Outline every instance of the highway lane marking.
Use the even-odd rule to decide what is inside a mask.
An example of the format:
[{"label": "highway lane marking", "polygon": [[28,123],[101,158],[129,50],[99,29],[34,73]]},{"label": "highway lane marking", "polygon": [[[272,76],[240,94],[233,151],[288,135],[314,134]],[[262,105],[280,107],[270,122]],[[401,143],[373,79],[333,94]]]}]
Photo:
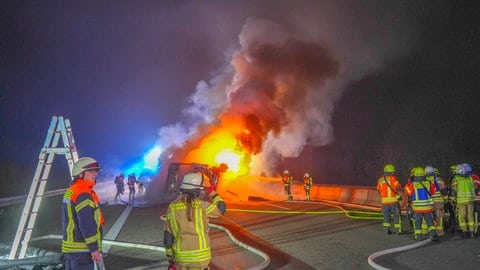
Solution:
[{"label": "highway lane marking", "polygon": [[[117,220],[112,227],[107,233],[104,238],[106,240],[115,240],[133,208],[133,206],[131,205],[127,205],[127,206]],[[104,244],[102,250],[104,252],[108,252],[111,246],[112,245]]]}]

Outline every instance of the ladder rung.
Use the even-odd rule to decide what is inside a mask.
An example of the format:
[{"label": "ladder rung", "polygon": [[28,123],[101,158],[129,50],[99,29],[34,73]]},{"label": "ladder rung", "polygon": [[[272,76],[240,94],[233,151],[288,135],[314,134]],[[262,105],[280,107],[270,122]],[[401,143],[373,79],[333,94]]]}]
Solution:
[{"label": "ladder rung", "polygon": [[68,151],[68,149],[64,148],[47,148],[46,151],[48,153],[63,154],[67,153]]}]

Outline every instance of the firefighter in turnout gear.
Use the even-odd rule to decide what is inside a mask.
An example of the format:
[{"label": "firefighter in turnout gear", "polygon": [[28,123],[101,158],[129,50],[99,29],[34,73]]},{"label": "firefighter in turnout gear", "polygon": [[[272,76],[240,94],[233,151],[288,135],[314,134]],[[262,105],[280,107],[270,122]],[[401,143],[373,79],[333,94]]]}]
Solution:
[{"label": "firefighter in turnout gear", "polygon": [[444,229],[445,232],[455,232],[458,225],[456,211],[456,205],[454,192],[452,189],[452,183],[455,176],[456,165],[451,165],[449,168],[450,176],[447,182],[446,181],[447,187],[446,194],[444,194],[445,203],[444,210],[445,208]]},{"label": "firefighter in turnout gear", "polygon": [[284,184],[285,194],[287,198],[287,200],[292,200],[291,186],[293,182],[293,176],[290,176],[289,172],[288,170],[284,170],[282,178],[283,184]]},{"label": "firefighter in turnout gear", "polygon": [[475,197],[475,193],[474,180],[468,172],[469,168],[466,168],[465,164],[461,164],[456,166],[455,176],[454,177],[451,184],[452,191],[456,202],[456,209],[458,221],[458,225],[462,233],[463,238],[469,237],[474,238],[474,230],[475,224],[473,210],[473,205]]},{"label": "firefighter in turnout gear", "polygon": [[127,185],[129,188],[129,203],[133,203],[135,196],[135,184],[138,182],[134,173],[132,173],[128,176]]},{"label": "firefighter in turnout gear", "polygon": [[311,201],[310,195],[310,191],[313,184],[313,180],[309,173],[305,173],[303,177],[303,186],[305,190],[306,194],[306,199],[307,201]]},{"label": "firefighter in turnout gear", "polygon": [[93,189],[96,183],[96,179],[101,168],[97,161],[89,157],[82,157],[74,165],[72,171],[73,180],[70,187],[65,191],[62,206],[62,222],[63,228],[62,253],[65,253],[65,269],[69,270],[86,269],[94,269],[96,263],[98,270],[103,263],[101,254],[102,250],[102,228],[104,221],[102,213],[99,207],[99,198]]},{"label": "firefighter in turnout gear", "polygon": [[425,171],[423,167],[416,167],[412,169],[412,181],[405,186],[405,195],[411,196],[415,222],[414,225],[414,239],[418,241],[422,239],[422,231],[421,227],[422,221],[423,219],[427,225],[429,235],[433,241],[438,241],[438,236],[435,228],[433,210],[433,203],[432,196],[436,191],[435,185],[425,178]]},{"label": "firefighter in turnout gear", "polygon": [[478,234],[479,224],[479,220],[480,192],[480,180],[477,174],[473,172],[472,167],[468,164],[462,164],[464,167],[466,171],[472,178],[474,182],[475,194],[474,202],[473,203],[474,223],[474,234],[476,235]]},{"label": "firefighter in turnout gear", "polygon": [[446,182],[440,177],[438,169],[434,168],[431,166],[426,166],[425,169],[426,179],[435,185],[437,192],[431,195],[434,204],[433,205],[434,219],[436,231],[438,236],[443,236],[444,234],[443,222],[444,218],[444,209],[445,201],[443,196],[447,191]]},{"label": "firefighter in turnout gear", "polygon": [[[376,188],[381,197],[383,220],[383,227],[388,235],[394,233],[402,233],[401,219],[400,214],[400,205],[399,203],[402,199],[397,190],[402,187],[395,173],[395,169],[394,165],[390,164],[386,164],[384,167],[384,171],[383,175],[378,178]],[[394,231],[391,230],[392,222],[393,222]]]},{"label": "firefighter in turnout gear", "polygon": [[116,186],[116,190],[115,201],[121,197],[119,196],[124,194],[124,174],[123,172],[118,175],[120,176],[116,176],[114,182]]},{"label": "firefighter in turnout gear", "polygon": [[216,217],[224,214],[226,210],[226,205],[223,200],[215,191],[216,188],[212,180],[207,190],[209,201],[200,199],[200,194],[203,189],[204,175],[199,172],[185,174],[180,189],[180,196],[170,204],[167,211],[164,232],[164,245],[166,250],[166,254],[170,262],[180,269],[187,269],[191,270],[196,269],[209,269],[209,264],[211,260],[211,254],[210,239],[208,235],[209,224],[209,218]]}]

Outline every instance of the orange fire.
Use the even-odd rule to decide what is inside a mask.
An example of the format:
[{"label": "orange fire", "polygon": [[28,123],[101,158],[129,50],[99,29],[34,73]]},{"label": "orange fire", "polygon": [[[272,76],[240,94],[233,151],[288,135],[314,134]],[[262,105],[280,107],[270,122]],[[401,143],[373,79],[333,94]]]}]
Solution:
[{"label": "orange fire", "polygon": [[217,166],[221,163],[227,164],[229,169],[222,176],[223,179],[235,179],[239,176],[248,174],[249,170],[250,154],[243,149],[241,144],[238,139],[240,134],[245,134],[246,130],[242,129],[242,124],[235,125],[233,119],[224,119],[221,127],[213,128],[211,132],[205,137],[201,141],[198,147],[196,148],[187,155],[185,162],[203,163],[212,166]]}]

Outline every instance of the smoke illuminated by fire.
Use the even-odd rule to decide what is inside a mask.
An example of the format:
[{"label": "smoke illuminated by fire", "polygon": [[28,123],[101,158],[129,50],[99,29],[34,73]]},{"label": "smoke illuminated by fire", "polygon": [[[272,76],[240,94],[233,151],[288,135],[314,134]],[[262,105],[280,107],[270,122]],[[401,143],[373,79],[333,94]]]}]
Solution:
[{"label": "smoke illuminated by fire", "polygon": [[[194,125],[192,135],[185,139],[188,144],[180,144],[179,148],[186,152],[184,157],[176,153],[176,158],[183,162],[205,163],[211,166],[216,166],[220,163],[226,163],[229,167],[223,178],[233,178],[251,173],[268,172],[274,176],[276,162],[282,157],[292,157],[299,154],[304,145],[322,145],[328,143],[331,138],[330,116],[333,105],[328,105],[333,102],[325,88],[326,81],[339,73],[339,65],[328,48],[320,44],[300,40],[290,36],[280,25],[268,21],[249,19],[240,35],[241,48],[233,54],[230,65],[234,70],[229,69],[213,80],[209,89],[204,82],[192,98],[193,106],[184,110],[194,119],[203,119]],[[220,103],[210,104],[211,100],[216,100],[222,96],[226,99]],[[217,99],[203,99],[207,93]],[[204,115],[209,112],[216,112],[218,115]],[[317,106],[325,103],[328,106]],[[218,104],[223,104],[221,110]]]},{"label": "smoke illuminated by fire", "polygon": [[333,138],[333,130],[331,120],[335,102],[339,99],[347,83],[378,66],[378,60],[387,50],[380,52],[377,58],[368,46],[363,52],[357,51],[361,57],[353,56],[343,41],[330,43],[328,31],[319,31],[323,27],[316,23],[314,28],[305,28],[306,32],[317,31],[317,35],[298,35],[289,31],[284,25],[266,20],[248,18],[239,36],[239,48],[235,50],[228,60],[228,66],[208,82],[204,81],[199,82],[196,91],[190,96],[190,106],[184,109],[188,124],[177,124],[160,128],[159,133],[159,145],[174,156],[170,162],[202,163],[217,167],[220,163],[226,163],[230,169],[222,176],[226,178],[234,178],[248,174],[255,175],[278,176],[283,168],[278,168],[278,164],[285,158],[297,157],[305,146],[321,146],[330,143]]}]

